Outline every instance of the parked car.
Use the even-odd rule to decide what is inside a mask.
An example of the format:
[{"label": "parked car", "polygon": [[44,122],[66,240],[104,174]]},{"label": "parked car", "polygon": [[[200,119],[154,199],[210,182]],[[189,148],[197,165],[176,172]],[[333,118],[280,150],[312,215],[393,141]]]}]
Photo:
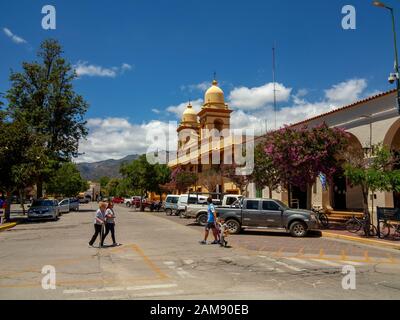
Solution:
[{"label": "parked car", "polygon": [[61,214],[60,212],[60,208],[57,201],[55,200],[34,200],[30,206],[28,210],[28,219],[31,220],[45,220],[47,219],[58,220]]},{"label": "parked car", "polygon": [[178,195],[168,195],[166,198],[164,205],[164,210],[166,214],[170,216],[177,213],[178,209],[178,203],[180,196]]},{"label": "parked car", "polygon": [[141,197],[139,196],[133,196],[133,197],[125,199],[124,202],[124,204],[128,207],[134,206],[136,207],[140,207]]},{"label": "parked car", "polygon": [[[205,199],[205,201],[200,201],[198,203],[191,201],[183,207],[185,207],[184,212],[181,212],[182,217],[191,219],[195,219],[200,225],[205,226],[207,219],[207,208],[208,210],[207,199],[208,197],[203,196],[199,196],[201,200]],[[243,198],[243,197],[239,195],[230,194],[224,195],[220,194],[217,196],[222,197],[222,201],[214,198],[213,202],[217,207],[226,208],[230,208],[231,205],[235,203],[239,200]],[[191,197],[198,197],[195,195],[191,195]]]},{"label": "parked car", "polygon": [[77,198],[70,198],[69,201],[70,199],[69,203],[69,207],[70,211],[79,211],[79,199]]},{"label": "parked car", "polygon": [[186,218],[190,217],[187,213],[189,214],[192,210],[190,208],[188,211],[189,205],[192,209],[195,205],[196,207],[198,206],[202,208],[207,206],[207,201],[208,197],[207,196],[191,194],[192,195],[186,194],[180,196],[177,205],[178,207],[176,215]]},{"label": "parked car", "polygon": [[60,211],[61,214],[68,213],[70,212],[70,199],[65,199],[63,200],[59,203]]},{"label": "parked car", "polygon": [[276,229],[288,231],[294,237],[305,237],[309,231],[318,229],[319,227],[317,215],[311,211],[295,209],[291,209],[280,201],[269,199],[242,199],[229,208],[225,208],[221,207],[217,209],[218,216],[225,220],[230,233],[235,234],[239,233],[244,229],[250,228],[263,229]]},{"label": "parked car", "polygon": [[125,198],[119,197],[113,197],[112,200],[113,203],[118,204],[123,204],[125,200],[123,199]]},{"label": "parked car", "polygon": [[79,203],[82,204],[88,204],[91,200],[91,198],[87,196],[83,197],[79,197]]}]

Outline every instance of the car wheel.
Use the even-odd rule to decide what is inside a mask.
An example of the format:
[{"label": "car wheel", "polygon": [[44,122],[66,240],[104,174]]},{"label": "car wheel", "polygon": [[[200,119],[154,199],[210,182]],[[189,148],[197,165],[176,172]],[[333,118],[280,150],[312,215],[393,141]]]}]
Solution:
[{"label": "car wheel", "polygon": [[307,227],[305,223],[299,221],[295,221],[297,222],[292,223],[290,227],[290,233],[293,237],[302,238],[300,237],[305,237],[307,234]]},{"label": "car wheel", "polygon": [[226,223],[228,231],[231,234],[239,234],[241,231],[241,226],[239,222],[235,220],[228,220]]},{"label": "car wheel", "polygon": [[171,216],[172,214],[172,210],[170,209],[166,209],[165,212],[167,216]]},{"label": "car wheel", "polygon": [[200,214],[197,218],[198,225],[199,223],[201,226],[205,226],[207,223],[207,214]]}]

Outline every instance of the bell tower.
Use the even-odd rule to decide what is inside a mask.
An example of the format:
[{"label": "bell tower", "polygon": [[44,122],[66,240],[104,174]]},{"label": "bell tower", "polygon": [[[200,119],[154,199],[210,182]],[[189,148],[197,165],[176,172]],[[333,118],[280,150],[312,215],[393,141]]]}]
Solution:
[{"label": "bell tower", "polygon": [[230,129],[230,120],[232,111],[225,102],[224,96],[224,92],[218,87],[218,83],[215,79],[210,87],[205,94],[204,104],[201,110],[198,115],[200,120],[200,130],[207,130],[207,136],[201,138],[202,140],[209,137],[211,130],[215,129],[219,131]]}]

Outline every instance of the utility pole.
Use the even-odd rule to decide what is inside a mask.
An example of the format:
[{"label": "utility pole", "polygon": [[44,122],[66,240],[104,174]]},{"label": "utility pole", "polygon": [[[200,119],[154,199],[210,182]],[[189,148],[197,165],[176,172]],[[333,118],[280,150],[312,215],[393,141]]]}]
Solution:
[{"label": "utility pole", "polygon": [[277,93],[276,86],[276,68],[275,45],[274,46],[272,49],[273,63],[273,86],[274,104],[274,112],[275,122],[274,120],[275,126],[275,130],[277,130],[277,106],[276,91]]}]

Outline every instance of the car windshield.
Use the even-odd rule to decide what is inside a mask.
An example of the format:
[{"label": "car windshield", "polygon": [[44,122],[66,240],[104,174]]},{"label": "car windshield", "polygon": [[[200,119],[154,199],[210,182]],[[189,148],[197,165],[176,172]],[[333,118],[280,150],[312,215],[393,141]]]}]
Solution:
[{"label": "car windshield", "polygon": [[166,202],[169,203],[175,204],[178,203],[179,198],[177,197],[170,197],[172,198],[168,198]]},{"label": "car windshield", "polygon": [[51,206],[54,206],[54,202],[51,200],[36,200],[32,203],[32,207]]}]

